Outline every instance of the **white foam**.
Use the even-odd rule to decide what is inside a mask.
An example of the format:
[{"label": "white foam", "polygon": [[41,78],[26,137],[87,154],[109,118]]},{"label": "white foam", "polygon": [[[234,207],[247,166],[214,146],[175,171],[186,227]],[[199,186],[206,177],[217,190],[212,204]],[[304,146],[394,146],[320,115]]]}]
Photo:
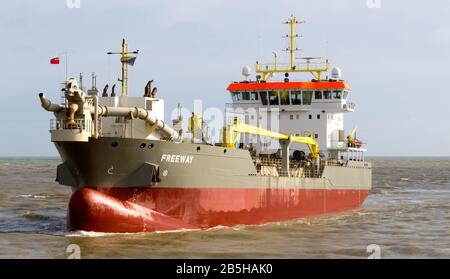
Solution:
[{"label": "white foam", "polygon": [[26,194],[22,194],[24,195],[19,195],[15,197],[24,198],[40,199],[45,199],[50,197],[52,196],[46,195],[36,195]]},{"label": "white foam", "polygon": [[231,227],[220,225],[212,227],[206,229],[206,231],[213,231],[225,229],[229,229]]},{"label": "white foam", "polygon": [[104,232],[86,231],[80,230],[78,231],[74,231],[69,233],[64,236],[69,237],[103,237],[112,236],[131,235],[135,235],[142,234],[141,232],[137,233],[114,233]]},{"label": "white foam", "polygon": [[188,232],[197,231],[201,231],[201,229],[178,229],[174,230],[170,230],[160,231],[148,232],[151,233],[163,234],[166,233],[177,233]]},{"label": "white foam", "polygon": [[130,232],[124,233],[104,232],[86,231],[80,230],[71,232],[65,235],[67,237],[100,237],[121,236],[132,236],[148,234],[155,234],[176,233],[180,233],[185,232],[198,231],[202,229],[178,229],[176,230],[157,231],[149,232],[144,232],[128,233]]}]

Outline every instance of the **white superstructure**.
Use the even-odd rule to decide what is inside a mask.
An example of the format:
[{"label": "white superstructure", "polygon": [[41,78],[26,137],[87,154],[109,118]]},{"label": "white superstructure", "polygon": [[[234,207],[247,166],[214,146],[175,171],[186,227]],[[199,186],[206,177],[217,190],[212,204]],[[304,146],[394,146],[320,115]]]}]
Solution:
[{"label": "white superstructure", "polygon": [[[317,61],[317,57],[303,57],[301,62],[296,62],[295,54],[298,50],[295,45],[295,40],[298,36],[295,32],[295,25],[301,23],[292,17],[285,23],[291,26],[290,39],[290,47],[286,49],[290,54],[290,63],[278,63],[276,54],[274,63],[266,64],[256,63],[255,67],[257,75],[254,81],[248,79],[250,72],[249,66],[243,68],[244,81],[230,83],[227,89],[231,96],[232,102],[226,105],[228,121],[237,115],[243,123],[289,135],[304,136],[310,136],[318,142],[320,152],[324,157],[341,158],[346,153],[358,152],[355,157],[362,158],[361,143],[353,138],[355,129],[347,135],[344,130],[344,114],[355,110],[355,104],[349,101],[351,88],[347,82],[342,79],[342,70],[336,67],[330,70],[329,61]],[[242,146],[250,146],[255,149],[257,153],[274,153],[279,147],[278,141],[271,139],[260,139],[253,136],[246,135],[241,137],[240,141]],[[289,73],[312,73],[313,79],[306,81],[293,81]],[[295,150],[309,152],[308,147],[298,143],[292,143],[291,153]],[[284,74],[284,79],[280,81],[268,81],[276,74]]]}]

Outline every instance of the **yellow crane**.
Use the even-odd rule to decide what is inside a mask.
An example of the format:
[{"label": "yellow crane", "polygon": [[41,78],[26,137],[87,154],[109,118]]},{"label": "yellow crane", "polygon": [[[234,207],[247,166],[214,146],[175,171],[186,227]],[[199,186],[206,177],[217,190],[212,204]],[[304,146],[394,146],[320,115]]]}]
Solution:
[{"label": "yellow crane", "polygon": [[246,134],[250,134],[259,136],[263,136],[283,140],[289,140],[289,139],[293,142],[297,142],[305,144],[309,147],[310,153],[311,158],[320,158],[319,154],[319,150],[318,143],[310,136],[306,137],[294,136],[290,136],[274,132],[257,127],[245,124],[239,123],[235,118],[234,124],[223,127],[223,137],[222,146],[226,147],[235,148],[235,145],[241,133]]},{"label": "yellow crane", "polygon": [[358,148],[362,146],[362,142],[358,141],[354,136],[356,132],[357,128],[357,126],[355,126],[347,137],[348,146],[351,147],[356,147]]}]

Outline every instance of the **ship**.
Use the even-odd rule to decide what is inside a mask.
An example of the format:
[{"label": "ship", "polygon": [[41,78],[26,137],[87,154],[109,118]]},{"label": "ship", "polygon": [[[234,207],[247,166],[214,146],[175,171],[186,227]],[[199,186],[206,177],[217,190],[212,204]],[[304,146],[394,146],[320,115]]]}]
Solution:
[{"label": "ship", "polygon": [[[255,68],[256,77],[252,80],[250,66],[242,68],[243,80],[229,83],[227,90],[232,102],[225,105],[226,112],[217,143],[208,137],[206,123],[201,114],[191,114],[185,124],[183,116],[175,117],[171,126],[164,122],[164,100],[160,98],[153,81],[149,81],[140,96],[128,96],[128,67],[134,63],[139,51],[128,51],[128,43],[123,39],[121,51],[107,53],[120,55],[121,67],[121,96],[106,86],[101,93],[97,88],[96,75],[92,73],[92,86],[87,91],[82,84],[82,77],[66,79],[62,87],[62,102],[53,103],[42,93],[38,94],[43,109],[54,113],[54,119],[50,119],[50,137],[62,160],[56,170],[56,182],[72,189],[67,212],[67,226],[69,231],[126,232],[144,232],[203,229],[219,226],[254,225],[341,212],[360,208],[370,191],[372,183],[372,164],[364,159],[364,143],[356,138],[356,127],[346,136],[344,129],[344,114],[355,111],[355,105],[349,101],[351,87],[341,76],[341,70],[336,67],[330,70],[330,61],[312,57],[296,57],[296,26],[302,22],[292,16],[285,22],[290,28],[288,53],[291,61],[279,63],[274,52],[274,63],[262,64],[256,61]],[[313,78],[302,81],[294,80],[293,74],[311,74]],[[278,74],[285,76],[280,80],[274,80]]]}]

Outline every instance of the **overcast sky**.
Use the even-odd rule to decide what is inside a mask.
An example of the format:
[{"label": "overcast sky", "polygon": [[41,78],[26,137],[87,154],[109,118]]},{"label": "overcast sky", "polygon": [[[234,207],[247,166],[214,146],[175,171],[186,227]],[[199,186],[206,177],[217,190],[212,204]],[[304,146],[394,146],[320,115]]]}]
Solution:
[{"label": "overcast sky", "polygon": [[358,137],[368,144],[369,155],[396,155],[450,156],[450,93],[448,88],[450,52],[450,2],[446,0],[437,1],[386,0],[376,1],[356,0],[338,1],[334,0],[250,1],[235,0],[123,1],[81,0],[81,8],[68,8],[65,0],[28,1],[22,0],[3,0],[0,9],[0,47],[2,55],[2,65],[0,69],[0,156],[57,156],[48,132],[51,114],[41,109],[37,94],[42,91],[53,101],[59,101],[59,85],[65,78],[64,60],[60,66],[49,65],[49,59],[64,51],[68,53],[69,76],[74,76],[83,71],[87,81],[92,71],[96,71],[100,90],[107,83],[112,84],[120,75],[120,65],[115,57],[107,57],[106,52],[112,50],[119,51],[122,37],[127,37],[130,49],[139,49],[141,53],[129,74],[130,95],[141,96],[147,80],[154,79],[160,97],[166,100],[166,121],[169,113],[179,102],[192,109],[194,99],[202,99],[205,106],[224,107],[224,103],[231,101],[225,89],[230,81],[241,79],[241,68],[245,65],[253,65],[255,61],[271,61],[273,51],[280,52],[288,44],[280,36],[287,34],[287,26],[279,24],[293,14],[307,23],[299,26],[301,56],[328,56],[333,65],[342,68],[344,78],[352,85],[351,100],[357,103],[357,111],[346,115],[345,124],[348,131],[354,125],[359,125]]}]

